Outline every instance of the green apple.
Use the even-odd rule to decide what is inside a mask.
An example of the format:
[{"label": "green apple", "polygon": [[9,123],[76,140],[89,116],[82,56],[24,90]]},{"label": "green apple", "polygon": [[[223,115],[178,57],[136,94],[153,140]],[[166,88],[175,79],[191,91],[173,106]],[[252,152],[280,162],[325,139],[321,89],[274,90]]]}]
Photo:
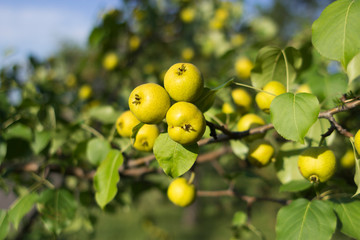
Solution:
[{"label": "green apple", "polygon": [[190,63],[177,63],[172,65],[165,74],[164,79],[164,86],[167,92],[169,93],[170,97],[176,101],[180,101],[193,102],[200,96],[204,87],[204,81],[201,73],[198,68],[194,65]]},{"label": "green apple", "polygon": [[180,144],[184,145],[194,143],[198,141],[203,135],[206,127],[206,122],[202,112],[197,108],[194,104],[186,102],[178,102],[171,106],[166,115],[166,119],[168,126],[168,133],[171,139],[175,141]]},{"label": "green apple", "polygon": [[168,94],[164,88],[157,84],[153,83],[147,83],[141,85],[137,87],[131,92],[128,103],[130,110],[135,116],[138,120],[144,123],[149,124],[155,124],[160,122],[166,117],[166,113],[170,106],[170,98]]}]

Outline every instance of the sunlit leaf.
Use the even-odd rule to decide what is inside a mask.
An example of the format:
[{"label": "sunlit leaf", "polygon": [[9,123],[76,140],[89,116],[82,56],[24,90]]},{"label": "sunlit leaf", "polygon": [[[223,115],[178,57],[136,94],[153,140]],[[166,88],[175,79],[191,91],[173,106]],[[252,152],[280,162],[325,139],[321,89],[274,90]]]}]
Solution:
[{"label": "sunlit leaf", "polygon": [[281,183],[285,184],[289,183],[293,181],[300,181],[304,180],[304,178],[300,173],[299,169],[298,168],[298,157],[301,152],[306,148],[306,146],[296,142],[288,142],[284,144],[281,147],[279,152],[275,163],[275,167],[277,172],[277,176]]},{"label": "sunlit leaf", "polygon": [[6,210],[0,209],[0,240],[6,239],[5,238],[9,231],[9,220],[8,215]]},{"label": "sunlit leaf", "polygon": [[115,196],[117,192],[117,184],[120,179],[119,173],[118,171],[123,162],[123,157],[121,152],[117,150],[110,150],[105,159],[101,163],[97,169],[94,178],[95,198],[98,205],[103,209]]},{"label": "sunlit leaf", "polygon": [[246,222],[247,220],[247,214],[245,212],[241,211],[236,211],[234,215],[232,221],[232,226],[239,227],[243,226]]},{"label": "sunlit leaf", "polygon": [[312,78],[312,81],[308,81],[308,83],[314,95],[316,95],[324,107],[331,108],[336,107],[336,102],[335,104],[334,99],[340,98],[347,90],[348,83],[346,77],[347,76],[343,73],[337,73],[337,74],[322,76],[317,76],[319,77]]},{"label": "sunlit leaf", "polygon": [[6,129],[5,133],[3,135],[4,138],[7,139],[16,138],[20,138],[30,142],[32,139],[32,134],[31,129],[27,126],[23,124],[19,123],[15,123]]},{"label": "sunlit leaf", "polygon": [[110,106],[98,106],[90,109],[89,112],[90,117],[106,124],[116,123],[116,120],[120,114],[112,107]]},{"label": "sunlit leaf", "polygon": [[255,63],[254,67],[251,74],[251,82],[254,87],[261,88],[269,82],[274,80],[280,82],[286,87],[288,82],[290,84],[295,80],[296,76],[296,72],[301,66],[302,62],[301,53],[296,49],[292,47],[288,47],[283,50],[277,47],[267,46],[259,50]]},{"label": "sunlit leaf", "polygon": [[104,160],[111,148],[110,144],[107,140],[99,138],[93,138],[87,143],[86,152],[87,159],[94,165],[96,165],[100,164],[101,161]]},{"label": "sunlit leaf", "polygon": [[349,84],[350,83],[357,78],[360,77],[360,53],[357,54],[357,55],[353,57],[351,61],[349,63],[347,67],[347,72],[349,80]]},{"label": "sunlit leaf", "polygon": [[317,99],[314,95],[307,93],[301,93],[297,94],[289,93],[285,93],[276,97],[272,102],[270,108],[271,122],[273,123],[274,127],[278,133],[286,139],[295,141],[304,142],[304,138],[307,133],[309,129],[317,120],[320,109],[319,103]]},{"label": "sunlit leaf", "polygon": [[247,154],[249,149],[248,145],[243,142],[244,141],[236,140],[231,140],[230,143],[233,153],[238,157],[244,161]]},{"label": "sunlit leaf", "polygon": [[189,145],[183,145],[179,144],[171,139],[167,133],[164,133],[159,135],[155,142],[153,150],[156,158],[160,166],[166,174],[173,178],[180,176],[186,172],[192,167],[195,162],[198,155],[199,148],[197,143]]},{"label": "sunlit leaf", "polygon": [[360,28],[360,1],[354,0],[337,0],[325,8],[318,19],[312,24],[312,42],[315,47],[320,53],[322,55],[330,59],[336,60],[341,62],[345,69],[352,58],[359,53],[360,45],[360,40],[359,36]]}]

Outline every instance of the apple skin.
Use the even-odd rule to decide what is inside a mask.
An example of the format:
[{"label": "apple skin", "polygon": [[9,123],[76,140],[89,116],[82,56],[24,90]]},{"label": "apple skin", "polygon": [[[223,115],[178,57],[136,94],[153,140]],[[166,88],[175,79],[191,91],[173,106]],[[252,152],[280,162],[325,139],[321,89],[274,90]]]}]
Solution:
[{"label": "apple skin", "polygon": [[154,124],[159,123],[165,118],[167,110],[170,108],[170,98],[168,94],[164,88],[157,84],[153,83],[147,83],[141,85],[137,87],[131,92],[128,103],[130,110],[135,116],[139,121],[148,124]]},{"label": "apple skin", "polygon": [[201,94],[204,88],[204,81],[201,73],[198,68],[194,65],[190,63],[176,63],[169,68],[164,77],[164,86],[166,90],[169,94],[172,99],[179,102],[179,101],[194,102]]},{"label": "apple skin", "polygon": [[206,126],[206,122],[202,112],[197,108],[194,104],[186,102],[177,102],[169,109],[166,116],[166,120],[168,125],[168,133],[171,139],[180,144],[185,145],[194,143],[198,141],[203,135],[205,131]]},{"label": "apple skin", "polygon": [[267,141],[263,139],[257,139],[249,145],[249,150],[248,159],[251,164],[260,168],[266,166],[273,160],[274,150],[273,146]]},{"label": "apple skin", "polygon": [[156,138],[160,135],[159,130],[157,126],[152,124],[144,124],[139,130],[136,136],[135,141],[132,142],[135,149],[146,152],[151,152],[155,143]]},{"label": "apple skin", "polygon": [[286,90],[285,86],[281,83],[277,81],[270,81],[270,82],[266,84],[263,88],[264,92],[260,92],[256,94],[255,100],[259,108],[266,113],[269,113],[271,103],[275,97],[286,92]]},{"label": "apple skin", "polygon": [[170,184],[167,191],[167,195],[170,201],[174,203],[175,205],[183,207],[189,206],[195,200],[196,196],[196,189],[194,185],[193,184],[189,184],[185,178],[178,178],[173,181]]},{"label": "apple skin", "polygon": [[123,137],[131,137],[133,128],[140,123],[138,119],[135,117],[131,111],[127,110],[128,111],[123,112],[118,118],[116,122],[116,128],[119,135]]}]

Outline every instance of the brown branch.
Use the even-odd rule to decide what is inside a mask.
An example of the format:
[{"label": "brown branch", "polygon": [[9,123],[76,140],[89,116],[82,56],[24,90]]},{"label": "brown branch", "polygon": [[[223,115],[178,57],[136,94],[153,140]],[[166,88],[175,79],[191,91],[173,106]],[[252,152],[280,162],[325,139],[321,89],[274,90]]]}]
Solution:
[{"label": "brown branch", "polygon": [[334,128],[341,134],[348,138],[353,137],[353,134],[348,131],[339,124],[335,119],[333,115],[342,112],[352,109],[358,106],[360,106],[360,99],[355,99],[357,100],[348,100],[348,102],[343,102],[345,103],[341,106],[322,112],[319,114],[318,118],[324,118],[328,120],[332,126],[324,136],[328,136],[332,133],[328,133]]},{"label": "brown branch", "polygon": [[205,162],[214,160],[223,155],[228,153],[232,152],[232,148],[228,146],[224,146],[220,148],[211,152],[206,153],[199,155],[196,161],[198,162],[196,163],[203,163]]},{"label": "brown branch", "polygon": [[222,196],[229,197],[235,197],[240,199],[244,201],[248,204],[251,204],[257,201],[268,201],[278,203],[284,205],[290,204],[290,200],[286,199],[282,199],[263,197],[259,197],[244,195],[237,193],[235,190],[229,189],[225,190],[209,191],[200,191],[202,190],[197,191],[197,196],[202,197],[224,197]]},{"label": "brown branch", "polygon": [[[263,133],[274,128],[272,124],[269,124],[254,128],[247,131],[237,132],[231,132],[231,134],[225,130],[226,134],[221,134],[217,136],[217,139],[212,138],[202,139],[198,141],[198,145],[201,146],[213,143],[217,143],[232,140],[238,140],[249,135]],[[341,107],[337,107],[320,113],[318,118],[325,118],[329,120],[331,124],[335,127],[337,131],[345,136],[350,137],[353,135],[337,123],[333,116],[335,114],[349,110],[360,106],[360,99],[356,98],[353,100],[347,100]],[[138,170],[131,170],[127,168],[134,168],[141,165],[147,164],[155,159],[155,155],[151,154],[141,158],[128,160],[125,169],[123,165],[119,170],[119,173],[123,175],[136,176],[152,172],[155,170],[144,166]],[[94,170],[86,172],[80,167],[76,167],[64,169],[57,165],[48,165],[50,171],[65,172],[65,174],[73,175],[79,178],[91,180],[96,172]],[[198,156],[197,162],[201,163],[213,160],[224,154],[231,152],[231,148],[227,146],[218,149],[212,152],[202,154]],[[40,168],[39,163],[31,162],[20,167],[18,166],[6,166],[1,163],[0,170],[5,169],[9,167],[13,169],[12,171],[33,172],[37,172]],[[225,129],[224,127],[213,124],[216,129],[220,130]],[[322,134],[326,137],[331,134],[332,129],[330,128],[327,133]]]}]

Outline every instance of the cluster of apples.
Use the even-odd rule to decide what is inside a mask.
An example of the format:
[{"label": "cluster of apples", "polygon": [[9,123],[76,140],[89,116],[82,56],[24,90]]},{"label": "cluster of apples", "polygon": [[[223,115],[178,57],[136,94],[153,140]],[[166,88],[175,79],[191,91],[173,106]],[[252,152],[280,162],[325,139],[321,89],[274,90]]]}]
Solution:
[{"label": "cluster of apples", "polygon": [[[252,105],[252,97],[244,88],[237,88],[232,90],[231,94],[233,101],[239,109],[239,111],[243,114],[237,123],[237,130],[242,132],[257,127],[265,125],[264,119],[255,113],[250,113],[249,111]],[[274,158],[274,149],[270,142],[263,138],[265,133],[259,133],[247,136],[245,139],[249,146],[248,156],[247,157],[250,163],[258,167],[263,167],[268,165]],[[271,81],[264,85],[264,86],[260,92],[255,95],[255,102],[259,108],[266,113],[269,113],[270,106],[272,101],[276,96],[286,92],[284,85],[277,81]],[[225,102],[223,106],[223,113],[230,113],[234,111],[227,107]]]},{"label": "cluster of apples", "polygon": [[154,83],[146,83],[138,86],[131,92],[128,102],[130,110],[123,113],[117,120],[117,129],[120,135],[128,137],[132,136],[132,129],[141,122],[144,124],[137,133],[135,141],[133,144],[135,148],[141,151],[151,151],[156,138],[160,134],[156,124],[166,119],[168,127],[168,133],[171,139],[182,145],[188,145],[196,142],[203,136],[206,126],[206,122],[203,114],[193,103],[201,94],[204,88],[204,81],[201,73],[197,67],[190,63],[177,63],[170,67],[166,73],[164,79],[164,87]]}]

